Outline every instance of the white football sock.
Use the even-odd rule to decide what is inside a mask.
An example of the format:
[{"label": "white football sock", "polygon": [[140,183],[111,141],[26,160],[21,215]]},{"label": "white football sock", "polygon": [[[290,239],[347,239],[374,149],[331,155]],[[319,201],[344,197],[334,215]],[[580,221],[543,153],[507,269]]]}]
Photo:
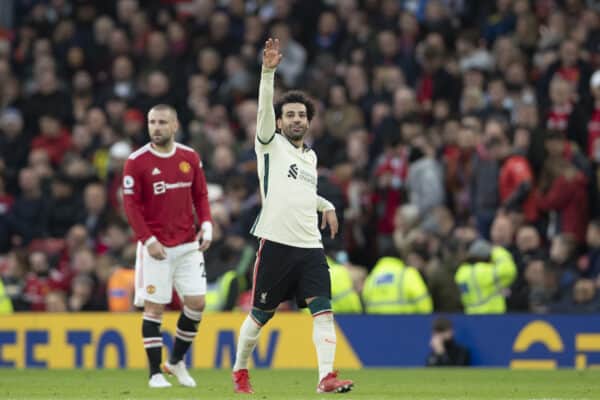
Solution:
[{"label": "white football sock", "polygon": [[317,354],[319,373],[319,382],[329,373],[333,371],[333,367],[336,347],[336,337],[333,314],[330,312],[318,315],[313,318],[313,341],[315,345]]},{"label": "white football sock", "polygon": [[248,315],[241,326],[238,340],[235,364],[234,365],[233,371],[237,371],[241,369],[247,369],[248,359],[257,342],[262,326],[260,326]]}]

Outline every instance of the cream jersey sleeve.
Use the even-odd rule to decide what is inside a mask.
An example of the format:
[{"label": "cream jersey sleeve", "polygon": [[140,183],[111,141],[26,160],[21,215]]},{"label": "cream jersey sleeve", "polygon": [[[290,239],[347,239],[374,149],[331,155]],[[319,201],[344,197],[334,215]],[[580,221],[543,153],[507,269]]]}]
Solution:
[{"label": "cream jersey sleeve", "polygon": [[275,114],[273,103],[274,89],[274,81],[275,69],[270,69],[263,67],[260,80],[258,106],[255,146],[268,145],[272,141],[275,134],[276,125]]},{"label": "cream jersey sleeve", "polygon": [[321,212],[325,211],[334,210],[335,208],[333,204],[322,196],[317,195],[317,211]]}]

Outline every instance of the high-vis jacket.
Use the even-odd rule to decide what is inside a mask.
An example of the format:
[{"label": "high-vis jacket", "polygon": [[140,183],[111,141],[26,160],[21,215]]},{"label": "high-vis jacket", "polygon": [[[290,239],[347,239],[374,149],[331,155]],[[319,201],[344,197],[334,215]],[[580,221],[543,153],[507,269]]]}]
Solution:
[{"label": "high-vis jacket", "polygon": [[236,279],[236,271],[229,271],[224,274],[215,282],[207,285],[207,291],[205,297],[205,312],[212,312],[223,311],[230,293],[232,280]]},{"label": "high-vis jacket", "polygon": [[366,312],[373,314],[424,314],[431,313],[433,309],[433,304],[425,282],[418,271],[413,267],[407,266],[399,259],[391,257],[383,257],[377,263],[365,281],[362,295]]},{"label": "high-vis jacket", "polygon": [[353,283],[349,272],[347,268],[328,257],[326,258],[329,265],[329,269],[331,281],[332,308],[334,313],[337,314],[362,313],[363,308],[359,294],[354,289]]},{"label": "high-vis jacket", "polygon": [[494,246],[492,250],[490,262],[463,263],[458,269],[455,275],[455,281],[461,292],[461,298],[464,308],[466,314],[498,314],[506,312],[506,303],[503,291],[511,285],[515,278],[517,273],[517,269],[511,254],[505,249],[499,246]]},{"label": "high-vis jacket", "polygon": [[5,289],[2,279],[0,279],[0,315],[12,314],[13,313],[13,309],[12,302],[10,298],[6,292]]}]

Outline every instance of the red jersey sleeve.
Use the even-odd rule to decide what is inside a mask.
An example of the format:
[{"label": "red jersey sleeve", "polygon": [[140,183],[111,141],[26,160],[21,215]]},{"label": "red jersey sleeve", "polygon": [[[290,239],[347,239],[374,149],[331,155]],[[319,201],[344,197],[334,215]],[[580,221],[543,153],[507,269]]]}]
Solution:
[{"label": "red jersey sleeve", "polygon": [[124,207],[127,218],[137,237],[144,244],[152,235],[150,229],[144,220],[143,213],[144,208],[143,199],[142,177],[133,159],[129,159],[125,162],[123,177],[123,199]]},{"label": "red jersey sleeve", "polygon": [[544,210],[559,210],[565,207],[571,198],[573,193],[572,187],[566,179],[562,176],[556,179],[555,179],[547,193],[543,194],[540,193],[537,199],[537,206]]},{"label": "red jersey sleeve", "polygon": [[202,163],[197,153],[194,153],[194,161],[193,165],[194,171],[194,180],[192,186],[192,194],[194,205],[200,226],[204,222],[212,222],[208,197],[208,193],[205,175],[203,170]]},{"label": "red jersey sleeve", "polygon": [[519,158],[514,160],[511,166],[511,171],[513,175],[515,182],[517,186],[523,182],[533,182],[533,174],[529,165],[527,161],[523,158]]}]

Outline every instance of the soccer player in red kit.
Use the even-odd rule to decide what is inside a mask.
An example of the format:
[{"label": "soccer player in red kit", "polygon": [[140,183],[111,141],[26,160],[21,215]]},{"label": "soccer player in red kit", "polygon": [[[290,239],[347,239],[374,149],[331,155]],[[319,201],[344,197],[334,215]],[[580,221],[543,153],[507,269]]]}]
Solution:
[{"label": "soccer player in red kit", "polygon": [[[178,127],[177,112],[168,105],[158,104],[148,112],[148,126],[150,142],[130,155],[124,167],[123,192],[125,210],[129,221],[137,237],[135,305],[144,307],[142,327],[143,342],[149,361],[150,374],[149,387],[156,388],[172,386],[161,373],[162,339],[160,329],[164,308],[171,300],[173,285],[183,300],[184,306],[177,323],[175,343],[170,358],[163,366],[163,371],[176,376],[180,384],[190,387],[197,386],[194,380],[188,373],[183,358],[196,334],[205,303],[206,277],[202,252],[208,248],[212,239],[212,226],[205,177],[199,155],[191,148],[175,142],[174,137]],[[201,227],[200,231],[196,233],[194,209]]]}]

